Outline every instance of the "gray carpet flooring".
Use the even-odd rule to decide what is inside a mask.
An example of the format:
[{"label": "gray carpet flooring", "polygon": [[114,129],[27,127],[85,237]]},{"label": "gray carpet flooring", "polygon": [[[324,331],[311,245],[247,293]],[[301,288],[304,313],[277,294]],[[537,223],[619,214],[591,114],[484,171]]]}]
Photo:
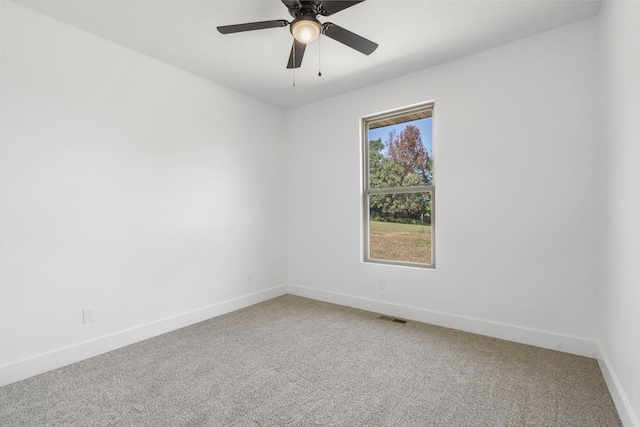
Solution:
[{"label": "gray carpet flooring", "polygon": [[102,426],[286,426],[290,425],[353,426],[617,426],[621,424],[596,360],[414,322],[402,324],[380,319],[378,314],[287,295],[163,335],[0,388],[0,426]]}]

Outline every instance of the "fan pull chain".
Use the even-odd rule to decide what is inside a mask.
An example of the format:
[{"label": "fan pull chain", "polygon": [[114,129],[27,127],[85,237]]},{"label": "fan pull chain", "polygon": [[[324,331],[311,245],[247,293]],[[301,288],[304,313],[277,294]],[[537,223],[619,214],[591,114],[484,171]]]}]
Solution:
[{"label": "fan pull chain", "polygon": [[320,48],[321,44],[320,40],[321,38],[320,36],[318,39],[318,56],[319,54],[318,61],[318,77],[320,77],[322,76],[321,69],[321,61]]},{"label": "fan pull chain", "polygon": [[294,40],[293,51],[292,49],[293,65],[292,63],[293,69],[292,67],[293,73],[293,86],[295,89],[296,84],[295,83],[295,78],[296,60],[296,49],[295,42]]}]

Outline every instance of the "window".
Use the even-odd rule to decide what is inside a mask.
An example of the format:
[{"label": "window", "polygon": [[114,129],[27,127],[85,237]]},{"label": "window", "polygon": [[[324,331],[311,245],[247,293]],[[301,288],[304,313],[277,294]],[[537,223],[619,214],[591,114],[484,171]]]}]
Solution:
[{"label": "window", "polygon": [[431,268],[435,268],[435,194],[432,139],[432,129],[433,103],[429,103],[363,118],[363,185],[364,262],[368,262]]}]

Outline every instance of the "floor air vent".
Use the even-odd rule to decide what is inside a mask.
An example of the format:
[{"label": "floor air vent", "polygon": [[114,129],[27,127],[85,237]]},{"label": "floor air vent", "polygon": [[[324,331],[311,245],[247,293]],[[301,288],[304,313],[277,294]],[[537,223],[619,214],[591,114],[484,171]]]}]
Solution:
[{"label": "floor air vent", "polygon": [[380,319],[397,323],[404,324],[408,321],[407,320],[396,318],[389,316],[383,315],[379,317],[381,318]]}]

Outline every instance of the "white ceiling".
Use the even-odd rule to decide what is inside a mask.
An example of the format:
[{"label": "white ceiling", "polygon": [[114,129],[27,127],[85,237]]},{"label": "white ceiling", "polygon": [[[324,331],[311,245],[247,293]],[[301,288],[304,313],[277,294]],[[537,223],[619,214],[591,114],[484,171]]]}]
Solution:
[{"label": "white ceiling", "polygon": [[[597,15],[601,1],[560,0],[457,1],[411,0],[368,0],[328,17],[320,17],[320,22],[333,22],[379,44],[379,48],[369,57],[326,37],[321,37],[319,53],[318,42],[308,45],[301,68],[295,71],[295,84],[293,88],[293,71],[285,69],[292,43],[289,27],[223,35],[216,30],[217,26],[276,19],[292,20],[286,7],[277,0],[13,0],[17,3],[132,49],[285,109],[291,108],[431,66],[449,60]],[[318,77],[319,59],[321,63],[322,77]]]}]

